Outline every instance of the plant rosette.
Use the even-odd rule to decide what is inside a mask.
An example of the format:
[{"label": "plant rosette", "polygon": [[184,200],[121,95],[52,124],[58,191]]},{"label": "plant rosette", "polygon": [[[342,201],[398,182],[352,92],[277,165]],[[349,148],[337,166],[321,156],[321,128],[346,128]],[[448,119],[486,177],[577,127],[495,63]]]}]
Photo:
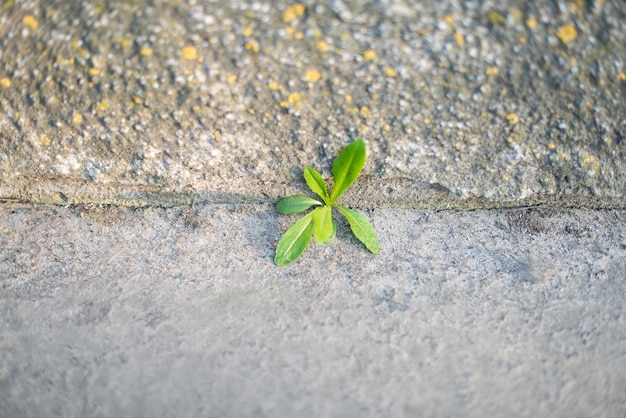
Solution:
[{"label": "plant rosette", "polygon": [[309,166],[304,169],[304,179],[311,190],[320,197],[322,201],[306,196],[301,195],[282,198],[276,205],[276,209],[279,213],[289,215],[302,213],[312,207],[316,207],[297,221],[281,237],[276,248],[275,263],[281,267],[294,261],[301,256],[313,236],[318,243],[330,244],[334,240],[337,228],[332,209],[337,209],[346,219],[352,231],[358,240],[363,243],[368,250],[375,254],[379,253],[379,245],[376,233],[372,225],[364,215],[350,208],[335,204],[342,193],[350,187],[359,176],[366,162],[366,147],[363,139],[357,139],[344,148],[335,159],[332,170],[335,185],[330,193],[326,184],[319,173]]}]

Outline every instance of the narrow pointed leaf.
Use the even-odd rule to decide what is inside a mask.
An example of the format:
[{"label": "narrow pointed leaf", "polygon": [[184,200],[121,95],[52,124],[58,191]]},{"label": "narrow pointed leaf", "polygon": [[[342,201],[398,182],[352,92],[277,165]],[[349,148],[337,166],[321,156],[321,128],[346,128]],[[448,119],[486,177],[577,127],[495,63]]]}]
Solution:
[{"label": "narrow pointed leaf", "polygon": [[366,158],[366,148],[363,139],[357,139],[344,148],[335,159],[332,171],[334,178],[334,184],[330,198],[330,204],[336,202],[339,197],[359,176],[365,164]]},{"label": "narrow pointed leaf", "polygon": [[311,214],[313,219],[313,229],[316,240],[319,243],[323,243],[327,241],[331,236],[333,231],[333,227],[332,210],[330,206],[324,206],[315,209]]},{"label": "narrow pointed leaf", "polygon": [[291,196],[282,199],[278,201],[276,205],[276,209],[279,213],[288,215],[300,213],[308,209],[312,206],[321,205],[322,203],[312,198],[305,196]]},{"label": "narrow pointed leaf", "polygon": [[331,216],[332,224],[332,232],[330,236],[324,243],[328,245],[331,244],[334,240],[336,236],[337,226],[336,227],[336,222]]},{"label": "narrow pointed leaf", "polygon": [[328,202],[329,198],[327,187],[324,181],[319,173],[312,168],[308,167],[304,169],[304,177],[307,184],[312,191],[317,194],[326,202]]},{"label": "narrow pointed leaf", "polygon": [[313,232],[313,219],[310,213],[294,223],[294,225],[287,230],[280,239],[277,246],[275,258],[275,263],[279,266],[284,266],[296,260],[304,251],[309,242]]},{"label": "narrow pointed leaf", "polygon": [[376,233],[373,227],[366,217],[358,212],[343,206],[335,206],[345,217],[350,225],[351,229],[355,235],[372,253],[377,254],[379,253],[379,245]]}]

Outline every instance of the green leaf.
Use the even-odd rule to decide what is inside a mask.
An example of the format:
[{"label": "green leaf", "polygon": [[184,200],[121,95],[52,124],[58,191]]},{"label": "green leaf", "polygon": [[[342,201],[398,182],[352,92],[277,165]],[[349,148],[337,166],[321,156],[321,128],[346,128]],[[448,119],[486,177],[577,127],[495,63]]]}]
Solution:
[{"label": "green leaf", "polygon": [[334,178],[334,186],[330,198],[329,204],[334,203],[339,197],[359,176],[364,166],[366,159],[366,150],[364,141],[361,139],[357,139],[344,148],[335,159],[332,171]]},{"label": "green leaf", "polygon": [[319,243],[324,243],[331,237],[333,230],[332,208],[329,206],[324,206],[315,209],[311,214],[313,219],[313,229],[316,240]]},{"label": "green leaf", "polygon": [[372,253],[377,254],[379,253],[379,245],[376,233],[373,227],[366,217],[358,212],[343,206],[335,206],[345,217],[350,225],[351,229],[355,235]]},{"label": "green leaf", "polygon": [[308,209],[312,206],[317,205],[321,205],[322,203],[312,198],[305,196],[290,196],[282,199],[278,201],[276,205],[276,209],[279,213],[288,215],[300,213]]},{"label": "green leaf", "polygon": [[336,227],[336,222],[331,216],[332,224],[332,231],[331,236],[323,243],[329,245],[330,243],[331,245],[336,236],[337,226]]},{"label": "green leaf", "polygon": [[294,223],[294,225],[287,230],[279,240],[277,247],[274,261],[279,266],[284,266],[296,260],[304,251],[309,242],[313,232],[313,220],[312,213],[305,216]]},{"label": "green leaf", "polygon": [[304,170],[304,177],[307,184],[312,191],[317,194],[326,202],[328,202],[329,198],[327,187],[324,181],[321,176],[317,171],[307,166]]}]

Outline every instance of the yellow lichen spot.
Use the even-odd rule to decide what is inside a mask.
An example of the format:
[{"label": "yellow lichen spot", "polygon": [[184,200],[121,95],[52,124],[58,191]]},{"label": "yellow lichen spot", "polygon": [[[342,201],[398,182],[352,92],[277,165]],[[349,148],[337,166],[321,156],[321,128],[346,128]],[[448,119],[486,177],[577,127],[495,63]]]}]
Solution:
[{"label": "yellow lichen spot", "polygon": [[4,77],[0,79],[0,87],[7,89],[10,88],[11,84],[11,80],[7,77]]},{"label": "yellow lichen spot", "polygon": [[96,110],[101,111],[106,111],[110,108],[110,104],[108,100],[104,100],[102,101],[96,105]]},{"label": "yellow lichen spot", "polygon": [[551,142],[547,144],[547,148],[551,150],[554,150],[556,147],[557,146],[553,143]]},{"label": "yellow lichen spot", "polygon": [[133,99],[133,102],[136,104],[140,104],[141,102],[141,98],[137,96],[136,95]]},{"label": "yellow lichen spot", "polygon": [[313,69],[308,69],[305,73],[305,78],[304,76],[305,81],[310,82],[314,82],[318,81],[321,77],[321,72],[318,71]]},{"label": "yellow lichen spot", "polygon": [[244,46],[246,50],[256,53],[257,53],[260,51],[260,47],[258,43],[254,40],[250,40],[246,42]]},{"label": "yellow lichen spot", "polygon": [[584,167],[590,171],[593,171],[589,174],[596,174],[594,172],[598,170],[600,166],[600,162],[599,158],[593,155],[586,152],[582,152],[582,162]]},{"label": "yellow lichen spot", "polygon": [[93,67],[88,70],[89,75],[93,77],[100,75],[101,71],[101,69]]},{"label": "yellow lichen spot", "polygon": [[487,67],[486,71],[485,69],[485,74],[488,76],[494,76],[499,74],[499,68],[496,66],[490,66],[492,67]]},{"label": "yellow lichen spot", "polygon": [[506,19],[503,15],[496,11],[490,11],[487,17],[488,18],[488,22],[493,25],[503,25],[506,23]]},{"label": "yellow lichen spot", "polygon": [[2,6],[5,11],[10,9],[15,6],[15,0],[7,0]]},{"label": "yellow lichen spot", "polygon": [[574,106],[573,103],[568,103],[567,106],[568,109],[571,110],[572,110]]},{"label": "yellow lichen spot", "polygon": [[431,121],[429,118],[425,118],[427,119],[424,119],[424,124],[428,125],[429,123],[430,125]]},{"label": "yellow lichen spot", "polygon": [[249,37],[253,35],[254,34],[254,30],[252,28],[248,27],[246,27],[245,29],[244,27],[243,34],[244,36]]},{"label": "yellow lichen spot", "polygon": [[117,40],[117,42],[120,46],[122,49],[126,49],[131,43],[132,42],[128,39],[124,38],[121,38]]},{"label": "yellow lichen spot", "polygon": [[514,125],[518,123],[520,119],[519,118],[516,114],[512,113],[511,113],[507,115],[506,118],[509,123],[509,124]]},{"label": "yellow lichen spot", "polygon": [[622,72],[621,72],[617,74],[617,79],[620,81],[626,81],[626,73]]},{"label": "yellow lichen spot", "polygon": [[280,84],[274,81],[272,81],[268,83],[267,86],[270,90],[279,90],[283,87]]},{"label": "yellow lichen spot", "polygon": [[452,14],[448,14],[442,18],[441,21],[441,22],[445,23],[450,26],[452,26],[454,23],[454,18]]},{"label": "yellow lichen spot", "polygon": [[316,45],[317,49],[321,52],[329,52],[330,50],[330,45],[325,41],[321,40],[316,43]]},{"label": "yellow lichen spot", "polygon": [[292,93],[288,95],[287,100],[283,101],[280,102],[280,106],[284,108],[287,108],[291,106],[298,108],[302,105],[302,98],[300,94],[298,93]]},{"label": "yellow lichen spot", "polygon": [[231,85],[235,83],[237,79],[237,75],[233,74],[231,74],[226,78],[226,82]]},{"label": "yellow lichen spot", "polygon": [[289,26],[285,28],[285,32],[288,36],[292,36],[295,32],[296,31],[295,27],[291,26]]},{"label": "yellow lichen spot", "polygon": [[526,20],[526,24],[528,28],[533,29],[535,29],[536,28],[538,24],[536,19],[534,18],[530,18]]},{"label": "yellow lichen spot", "polygon": [[344,97],[344,98],[347,103],[351,103],[352,101],[352,96],[350,94],[346,94]]},{"label": "yellow lichen spot", "polygon": [[127,101],[125,104],[126,108],[130,109],[135,107],[135,103],[131,101]]},{"label": "yellow lichen spot", "polygon": [[40,139],[40,143],[45,147],[46,147],[50,146],[51,142],[51,141],[47,136],[43,136],[38,139]]},{"label": "yellow lichen spot", "polygon": [[140,49],[139,54],[142,56],[151,56],[153,53],[153,49],[147,47],[145,48]]},{"label": "yellow lichen spot", "polygon": [[248,109],[248,113],[252,115],[256,114],[255,113],[255,110],[253,108],[249,108],[251,109]]},{"label": "yellow lichen spot", "polygon": [[360,109],[360,113],[363,118],[367,118],[371,117],[371,113],[370,109],[366,106],[362,106]]},{"label": "yellow lichen spot", "polygon": [[521,44],[525,44],[527,43],[527,39],[526,36],[520,34],[519,36],[518,34],[518,40],[519,40]]},{"label": "yellow lichen spot", "polygon": [[577,32],[574,26],[568,24],[561,27],[557,32],[557,36],[564,44],[568,44],[575,40],[577,36]]},{"label": "yellow lichen spot", "polygon": [[184,59],[192,61],[197,59],[197,49],[196,47],[191,45],[187,45],[182,48],[182,56]]},{"label": "yellow lichen spot", "polygon": [[390,67],[386,67],[383,71],[384,75],[388,77],[397,77],[398,75],[398,73],[394,68]]},{"label": "yellow lichen spot", "polygon": [[282,18],[283,22],[287,23],[303,15],[305,11],[305,6],[300,3],[296,3],[286,8],[283,12]]},{"label": "yellow lichen spot", "polygon": [[294,39],[299,40],[303,39],[304,37],[304,33],[300,31],[299,31],[294,34]]},{"label": "yellow lichen spot", "polygon": [[430,33],[429,32],[427,29],[423,28],[421,29],[420,29],[416,32],[421,36],[426,36]]},{"label": "yellow lichen spot", "polygon": [[76,124],[80,124],[82,122],[83,118],[82,114],[78,113],[74,115],[72,119],[72,122]]},{"label": "yellow lichen spot", "polygon": [[38,27],[38,22],[36,18],[32,15],[28,15],[23,18],[22,23],[23,25],[27,26],[33,30],[36,30]]},{"label": "yellow lichen spot", "polygon": [[463,46],[465,42],[465,40],[463,34],[457,31],[454,35],[455,40],[459,46]]},{"label": "yellow lichen spot", "polygon": [[216,130],[213,134],[213,137],[217,139],[219,139],[221,136],[221,132],[220,130]]},{"label": "yellow lichen spot", "polygon": [[367,50],[362,53],[362,56],[365,61],[372,61],[377,59],[378,57],[378,55],[376,51],[371,49],[369,50]]}]

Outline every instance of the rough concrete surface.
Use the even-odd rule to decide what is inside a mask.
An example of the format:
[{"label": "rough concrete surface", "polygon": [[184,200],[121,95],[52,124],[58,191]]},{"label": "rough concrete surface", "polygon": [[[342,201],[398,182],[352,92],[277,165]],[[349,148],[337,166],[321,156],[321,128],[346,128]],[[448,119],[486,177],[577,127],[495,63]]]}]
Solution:
[{"label": "rough concrete surface", "polygon": [[2,288],[0,308],[3,323],[0,344],[0,409],[4,416],[232,416],[337,417],[360,416],[575,416],[620,417],[626,412],[626,213],[619,211],[602,212],[521,210],[468,212],[440,212],[399,209],[373,210],[369,214],[381,240],[381,253],[375,257],[355,242],[342,223],[334,246],[312,245],[302,259],[284,269],[273,265],[273,248],[280,232],[291,222],[265,205],[208,205],[192,208],[123,210],[18,206],[3,206],[0,220]]},{"label": "rough concrete surface", "polygon": [[[198,0],[61,1],[5,0],[0,5],[0,417],[243,416],[292,417],[486,417],[626,417],[626,47],[626,8],[623,1],[474,1],[346,0],[293,2]],[[310,245],[301,259],[282,269],[272,263],[277,240],[296,218],[275,213],[277,197],[306,193],[301,169],[312,165],[331,181],[331,163],[338,150],[358,136],[367,143],[368,159],[363,175],[340,201],[361,210],[373,223],[382,246],[379,256],[368,253],[342,222],[333,245]]]}]

